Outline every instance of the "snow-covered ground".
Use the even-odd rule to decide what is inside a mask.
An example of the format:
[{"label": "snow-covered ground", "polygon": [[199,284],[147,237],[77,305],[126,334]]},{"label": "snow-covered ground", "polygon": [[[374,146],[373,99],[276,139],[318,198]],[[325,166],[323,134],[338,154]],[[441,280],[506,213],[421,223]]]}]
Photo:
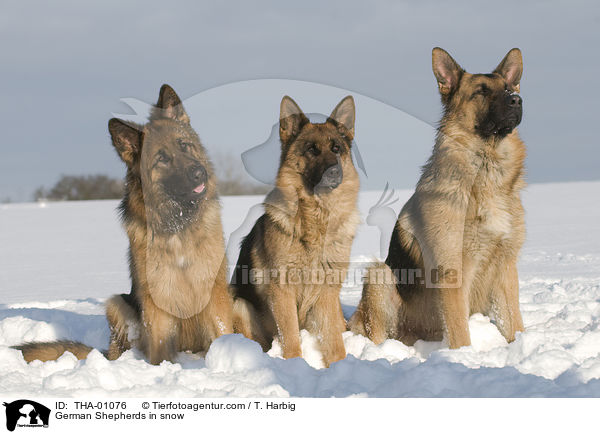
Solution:
[{"label": "snow-covered ground", "polygon": [[[137,351],[128,351],[117,361],[109,362],[94,350],[86,360],[78,361],[68,353],[57,361],[25,363],[20,353],[8,347],[26,341],[64,339],[78,340],[100,349],[106,348],[109,334],[103,310],[103,299],[115,293],[128,292],[129,284],[126,262],[127,241],[118,221],[115,201],[0,205],[0,371],[0,394],[6,397],[39,396],[158,396],[163,397],[226,396],[319,397],[372,396],[387,397],[428,396],[512,397],[523,396],[600,396],[600,186],[600,182],[531,185],[523,195],[527,216],[528,238],[520,259],[520,300],[526,331],[508,345],[488,318],[475,314],[470,321],[473,346],[451,351],[442,342],[417,342],[412,348],[391,340],[377,346],[365,338],[346,331],[344,338],[348,357],[323,370],[314,339],[303,331],[303,359],[283,360],[277,342],[268,354],[262,353],[258,345],[235,334],[215,341],[206,355],[181,354],[177,363],[164,362],[159,366],[148,365]],[[374,208],[382,192],[363,192],[360,197],[360,207],[366,223],[361,226],[352,253],[354,272],[340,294],[346,317],[352,313],[360,297],[360,269],[373,258],[382,255],[380,244],[386,245],[397,212],[412,192],[400,191],[393,196],[400,201]],[[261,197],[227,197],[222,199],[225,234],[229,239],[228,255],[231,263],[236,259],[238,242],[259,215]]]}]

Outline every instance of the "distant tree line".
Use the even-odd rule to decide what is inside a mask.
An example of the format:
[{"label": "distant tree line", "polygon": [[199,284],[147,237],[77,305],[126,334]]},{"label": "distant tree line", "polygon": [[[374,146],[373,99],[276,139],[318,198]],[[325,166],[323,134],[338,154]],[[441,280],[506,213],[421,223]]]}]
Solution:
[{"label": "distant tree line", "polygon": [[[34,200],[38,201],[43,200],[57,201],[86,200],[119,199],[124,195],[124,180],[101,175],[62,175],[54,186],[50,188],[40,187],[34,191]],[[258,184],[246,174],[240,161],[229,154],[219,154],[214,158],[215,168],[219,182],[219,191],[221,195],[253,195],[266,194],[272,187],[262,184]]]},{"label": "distant tree line", "polygon": [[84,176],[62,175],[54,186],[49,189],[40,187],[34,191],[34,200],[70,201],[68,200],[90,200],[117,199],[123,196],[124,188],[124,184],[123,180],[111,178],[105,175],[90,175]]}]

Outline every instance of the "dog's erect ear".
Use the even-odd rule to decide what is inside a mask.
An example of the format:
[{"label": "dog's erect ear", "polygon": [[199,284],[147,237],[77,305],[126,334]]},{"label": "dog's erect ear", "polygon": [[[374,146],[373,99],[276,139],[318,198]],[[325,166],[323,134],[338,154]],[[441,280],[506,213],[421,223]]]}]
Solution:
[{"label": "dog's erect ear", "polygon": [[515,92],[520,92],[520,81],[523,70],[523,63],[521,51],[517,48],[512,48],[507,54],[494,71],[504,77],[510,89]]},{"label": "dog's erect ear", "polygon": [[351,139],[354,137],[355,111],[355,105],[354,100],[352,96],[346,96],[334,109],[329,117],[328,121],[332,120],[339,124],[343,125],[347,129]]},{"label": "dog's erect ear", "polygon": [[448,95],[453,92],[456,88],[464,71],[456,61],[444,50],[436,46],[432,51],[432,69],[438,83],[439,91],[443,96]]},{"label": "dog's erect ear", "polygon": [[143,138],[143,134],[141,130],[117,118],[113,118],[109,120],[108,127],[112,140],[113,145],[121,158],[130,167],[139,153],[141,148]]},{"label": "dog's erect ear", "polygon": [[280,110],[279,133],[281,142],[284,147],[288,146],[299,133],[302,127],[310,121],[308,119],[293,99],[286,95],[283,98],[280,105]]},{"label": "dog's erect ear", "polygon": [[189,118],[178,95],[176,93],[169,85],[163,84],[160,89],[159,96],[156,107],[161,110],[162,117],[173,119],[188,123],[190,122]]}]

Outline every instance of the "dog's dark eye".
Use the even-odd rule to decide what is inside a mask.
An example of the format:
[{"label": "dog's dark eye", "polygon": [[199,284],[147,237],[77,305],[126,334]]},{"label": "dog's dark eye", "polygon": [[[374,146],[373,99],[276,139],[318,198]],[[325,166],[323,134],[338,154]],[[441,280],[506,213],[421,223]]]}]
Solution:
[{"label": "dog's dark eye", "polygon": [[182,152],[188,152],[192,145],[191,143],[178,140],[178,143]]},{"label": "dog's dark eye", "polygon": [[157,162],[160,163],[166,164],[170,162],[172,158],[163,151],[160,151],[157,158]]},{"label": "dog's dark eye", "polygon": [[482,85],[473,93],[472,97],[474,97],[478,95],[486,96],[489,95],[490,91],[490,89],[489,87],[485,85]]},{"label": "dog's dark eye", "polygon": [[339,145],[335,143],[331,145],[331,151],[334,153],[340,153],[341,149],[340,145]]},{"label": "dog's dark eye", "polygon": [[319,148],[314,144],[312,144],[307,150],[311,155],[316,156],[320,155],[321,152]]}]

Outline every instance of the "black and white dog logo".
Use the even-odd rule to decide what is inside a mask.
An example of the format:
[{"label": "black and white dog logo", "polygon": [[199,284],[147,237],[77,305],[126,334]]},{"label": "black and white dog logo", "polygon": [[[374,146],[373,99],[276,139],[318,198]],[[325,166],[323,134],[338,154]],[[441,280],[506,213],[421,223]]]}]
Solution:
[{"label": "black and white dog logo", "polygon": [[18,400],[10,403],[2,403],[6,408],[6,426],[9,431],[14,431],[16,427],[48,427],[51,410],[43,405],[31,400]]}]

